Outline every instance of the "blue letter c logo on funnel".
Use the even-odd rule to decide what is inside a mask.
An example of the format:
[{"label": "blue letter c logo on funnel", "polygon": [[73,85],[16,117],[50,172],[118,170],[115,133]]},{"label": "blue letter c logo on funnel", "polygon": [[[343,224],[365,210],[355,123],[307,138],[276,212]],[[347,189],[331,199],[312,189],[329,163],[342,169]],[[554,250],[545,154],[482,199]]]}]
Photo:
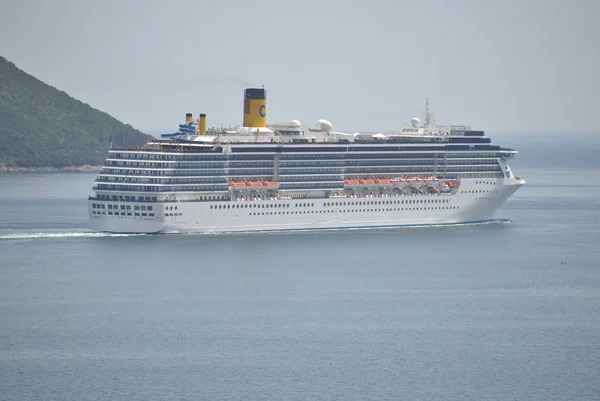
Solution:
[{"label": "blue letter c logo on funnel", "polygon": [[259,109],[259,113],[262,118],[266,117],[265,116],[265,110],[266,106],[265,105],[261,105]]}]

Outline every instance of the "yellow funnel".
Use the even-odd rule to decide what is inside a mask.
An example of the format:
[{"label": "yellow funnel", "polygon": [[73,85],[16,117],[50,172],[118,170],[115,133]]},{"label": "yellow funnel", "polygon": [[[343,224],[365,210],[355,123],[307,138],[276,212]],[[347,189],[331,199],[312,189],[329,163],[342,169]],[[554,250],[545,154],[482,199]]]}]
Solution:
[{"label": "yellow funnel", "polygon": [[266,127],[266,90],[262,88],[247,88],[244,93],[244,116],[243,125],[246,127]]},{"label": "yellow funnel", "polygon": [[206,114],[202,113],[199,117],[199,131],[200,135],[206,135]]}]

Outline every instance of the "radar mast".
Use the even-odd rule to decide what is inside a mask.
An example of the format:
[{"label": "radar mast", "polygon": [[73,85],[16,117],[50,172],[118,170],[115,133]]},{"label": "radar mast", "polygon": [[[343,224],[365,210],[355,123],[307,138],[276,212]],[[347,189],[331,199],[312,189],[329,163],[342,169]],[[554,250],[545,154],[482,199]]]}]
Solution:
[{"label": "radar mast", "polygon": [[434,112],[430,107],[429,101],[427,97],[426,99],[425,115],[425,119],[424,124],[425,128],[434,128],[435,126],[435,117]]}]

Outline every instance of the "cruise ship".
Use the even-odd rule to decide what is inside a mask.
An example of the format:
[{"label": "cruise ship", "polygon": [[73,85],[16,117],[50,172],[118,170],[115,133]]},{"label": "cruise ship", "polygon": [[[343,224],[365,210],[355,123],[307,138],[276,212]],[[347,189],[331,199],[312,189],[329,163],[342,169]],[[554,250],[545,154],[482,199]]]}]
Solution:
[{"label": "cruise ship", "polygon": [[424,119],[414,118],[397,133],[349,133],[333,131],[330,121],[320,119],[310,129],[296,120],[283,124],[267,124],[266,92],[265,88],[249,88],[244,91],[243,125],[232,129],[206,128],[206,114],[199,114],[197,119],[189,112],[177,132],[166,134],[137,148],[110,149],[106,161],[97,177],[88,203],[90,228],[100,231],[119,233],[207,233],[367,228],[468,223],[493,220],[495,212],[525,181],[511,171],[508,160],[517,154],[517,150],[493,145],[483,131],[472,130],[467,126],[438,126],[427,101]]}]

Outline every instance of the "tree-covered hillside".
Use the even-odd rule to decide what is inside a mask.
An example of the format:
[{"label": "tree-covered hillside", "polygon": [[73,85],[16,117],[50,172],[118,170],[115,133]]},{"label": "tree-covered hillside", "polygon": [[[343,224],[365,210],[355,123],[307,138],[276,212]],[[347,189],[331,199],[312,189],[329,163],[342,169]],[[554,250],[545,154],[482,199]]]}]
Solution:
[{"label": "tree-covered hillside", "polygon": [[0,56],[0,167],[59,167],[102,164],[111,142],[116,146],[135,146],[146,142],[151,137],[119,121],[107,114],[77,100],[22,71],[4,58]]}]

